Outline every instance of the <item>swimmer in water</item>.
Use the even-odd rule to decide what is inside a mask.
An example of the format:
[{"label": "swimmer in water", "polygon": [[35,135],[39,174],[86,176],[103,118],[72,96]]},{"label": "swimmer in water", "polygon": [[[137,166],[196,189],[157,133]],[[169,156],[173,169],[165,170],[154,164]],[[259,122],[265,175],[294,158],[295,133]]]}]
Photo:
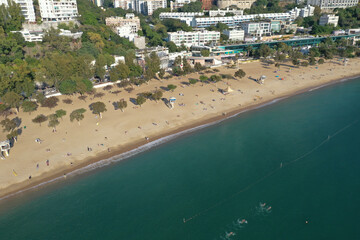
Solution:
[{"label": "swimmer in water", "polygon": [[229,232],[231,233],[227,233],[226,237],[234,236],[236,234],[233,232]]},{"label": "swimmer in water", "polygon": [[270,211],[272,208],[270,205],[267,209],[267,211]]},{"label": "swimmer in water", "polygon": [[266,205],[266,203],[260,203],[261,207],[265,207]]},{"label": "swimmer in water", "polygon": [[247,224],[247,221],[244,219],[242,219],[240,223],[243,224]]}]

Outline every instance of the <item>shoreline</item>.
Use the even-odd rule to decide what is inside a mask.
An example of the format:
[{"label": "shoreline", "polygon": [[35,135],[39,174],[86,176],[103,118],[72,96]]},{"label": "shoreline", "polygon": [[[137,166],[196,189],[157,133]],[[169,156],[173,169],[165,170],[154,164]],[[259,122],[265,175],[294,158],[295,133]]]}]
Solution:
[{"label": "shoreline", "polygon": [[262,108],[272,104],[306,92],[311,92],[325,87],[352,80],[360,77],[360,74],[356,74],[337,79],[333,79],[319,85],[316,85],[278,96],[274,98],[261,101],[258,103],[245,106],[240,106],[229,108],[225,115],[222,115],[224,111],[212,114],[210,116],[195,120],[194,122],[184,125],[172,130],[164,131],[158,134],[149,135],[151,141],[139,140],[127,143],[123,146],[118,145],[110,152],[104,151],[99,153],[94,156],[86,157],[77,166],[65,167],[44,173],[39,176],[33,178],[31,183],[25,181],[11,185],[8,187],[2,189],[2,193],[0,195],[0,200],[7,200],[20,194],[35,190],[54,182],[58,182],[65,179],[64,174],[71,177],[86,173],[109,165],[129,159],[133,156],[146,151],[152,148],[163,144],[178,138],[179,137],[207,127],[212,126],[224,121],[238,116],[243,113]]}]

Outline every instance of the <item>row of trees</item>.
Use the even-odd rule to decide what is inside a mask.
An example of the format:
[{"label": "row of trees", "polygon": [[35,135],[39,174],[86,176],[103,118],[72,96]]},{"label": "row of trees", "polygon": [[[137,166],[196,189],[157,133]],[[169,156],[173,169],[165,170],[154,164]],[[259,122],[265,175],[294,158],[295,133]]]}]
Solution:
[{"label": "row of trees", "polygon": [[303,54],[298,48],[294,48],[284,43],[279,43],[273,50],[267,45],[263,44],[257,49],[253,49],[252,45],[247,48],[247,56],[251,56],[257,58],[264,58],[273,57],[277,61],[282,61],[289,57],[292,59],[304,59],[309,58],[322,57],[326,59],[332,59],[336,55],[341,57],[345,57],[352,58],[350,57],[360,56],[360,51],[357,47],[353,46],[351,40],[343,39],[344,38],[334,41],[330,38],[327,38],[324,42],[320,43],[318,47],[311,47],[308,54]]},{"label": "row of trees", "polygon": [[[80,93],[82,94],[92,89],[92,85],[89,79],[95,77],[103,80],[106,74],[104,66],[109,66],[114,62],[114,58],[110,55],[125,55],[128,53],[134,55],[135,46],[126,39],[121,38],[105,25],[105,17],[116,15],[125,14],[125,11],[118,9],[104,11],[85,0],[79,0],[78,5],[81,25],[71,24],[60,24],[60,27],[74,31],[83,31],[82,38],[76,40],[66,37],[59,36],[59,31],[54,29],[49,29],[45,34],[41,43],[33,43],[25,42],[20,33],[12,33],[10,32],[20,30],[24,19],[22,15],[20,6],[11,1],[8,6],[0,5],[0,99],[8,92],[13,92],[28,98],[35,94],[35,82],[41,87],[47,86],[56,88],[65,94]],[[139,72],[139,67],[136,65],[137,71],[131,72]],[[95,66],[91,63],[96,60]]]}]

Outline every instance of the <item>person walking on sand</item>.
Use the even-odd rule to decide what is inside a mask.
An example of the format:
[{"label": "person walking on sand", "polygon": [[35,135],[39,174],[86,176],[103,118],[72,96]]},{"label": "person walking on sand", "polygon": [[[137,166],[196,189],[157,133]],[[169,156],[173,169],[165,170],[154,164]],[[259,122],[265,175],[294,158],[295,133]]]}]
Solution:
[{"label": "person walking on sand", "polygon": [[49,160],[46,160],[46,163],[48,167],[49,165]]}]

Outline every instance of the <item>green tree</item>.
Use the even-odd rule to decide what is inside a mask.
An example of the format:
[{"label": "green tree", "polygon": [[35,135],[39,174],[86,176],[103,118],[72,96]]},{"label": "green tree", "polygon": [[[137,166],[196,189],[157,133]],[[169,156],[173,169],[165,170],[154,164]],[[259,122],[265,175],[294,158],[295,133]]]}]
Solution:
[{"label": "green tree", "polygon": [[77,86],[76,81],[69,79],[62,81],[59,85],[59,89],[60,93],[67,95],[72,94],[74,94],[77,90]]},{"label": "green tree", "polygon": [[170,53],[177,52],[178,50],[178,49],[175,43],[171,41],[170,41],[166,43],[166,47],[168,48]]},{"label": "green tree", "polygon": [[65,110],[61,109],[60,109],[56,111],[55,114],[57,117],[57,118],[61,118],[62,120],[62,117],[66,115],[67,112]]},{"label": "green tree", "polygon": [[292,60],[292,64],[295,66],[299,65],[300,61],[296,58],[293,58]]},{"label": "green tree", "polygon": [[36,111],[38,107],[38,104],[34,102],[30,101],[24,101],[21,106],[21,108],[22,108],[24,112],[29,112],[30,115],[32,113],[30,112]]},{"label": "green tree", "polygon": [[165,70],[164,69],[160,69],[159,74],[158,75],[160,79],[163,79],[165,75]]},{"label": "green tree", "polygon": [[9,33],[10,31],[14,31],[21,30],[22,24],[25,20],[24,17],[21,12],[21,8],[19,4],[18,4],[13,1],[8,1],[8,6],[2,5],[0,5],[0,27],[2,27],[3,28],[5,32]]},{"label": "green tree", "polygon": [[189,80],[189,84],[191,85],[195,85],[197,82],[197,80],[192,78],[190,79]]},{"label": "green tree", "polygon": [[184,6],[179,9],[179,12],[202,12],[202,2],[198,1],[196,2],[191,2],[188,4],[184,4]]},{"label": "green tree", "polygon": [[57,106],[59,101],[60,100],[56,97],[55,96],[47,98],[42,102],[41,107],[46,107],[51,109]]},{"label": "green tree", "polygon": [[204,57],[209,57],[210,53],[210,51],[206,49],[202,49],[201,51],[201,55]]},{"label": "green tree", "polygon": [[12,92],[8,92],[2,97],[2,101],[6,104],[12,108],[15,108],[17,111],[18,113],[19,109],[19,108],[23,99],[23,97],[21,95],[11,91]]},{"label": "green tree", "polygon": [[177,87],[176,85],[170,84],[168,85],[167,86],[167,87],[169,90],[173,92]]},{"label": "green tree", "polygon": [[124,109],[127,108],[127,101],[126,101],[123,99],[122,99],[116,103],[118,108],[123,112],[124,112]]},{"label": "green tree", "polygon": [[14,130],[17,127],[17,123],[15,119],[9,120],[11,119],[6,118],[0,122],[0,124],[1,124],[3,128],[3,132],[10,132]]},{"label": "green tree", "polygon": [[95,76],[101,79],[102,80],[104,79],[105,75],[105,73],[106,59],[104,55],[99,55],[97,59],[96,60],[95,67],[94,65],[95,71]]},{"label": "green tree", "polygon": [[259,49],[259,54],[260,56],[265,58],[271,55],[272,51],[269,46],[265,44],[261,44],[260,48]]},{"label": "green tree", "polygon": [[142,95],[139,95],[135,100],[137,104],[141,107],[143,103],[144,104],[146,102],[146,98]]},{"label": "green tree", "polygon": [[83,108],[80,109],[77,109],[73,111],[70,115],[70,120],[72,123],[75,119],[77,121],[80,126],[80,121],[84,119],[84,113],[87,111]]},{"label": "green tree", "polygon": [[151,68],[147,68],[145,71],[144,78],[146,82],[147,82],[154,78],[155,76],[155,74]]},{"label": "green tree", "polygon": [[40,127],[42,125],[40,124],[44,122],[48,120],[46,119],[48,119],[45,115],[41,114],[37,116],[33,119],[32,118],[32,122],[37,123],[39,123]]},{"label": "green tree", "polygon": [[211,74],[210,79],[214,84],[215,82],[215,86],[217,87],[217,83],[222,80],[221,76],[217,75],[212,75]]},{"label": "green tree", "polygon": [[309,64],[311,65],[315,65],[316,63],[316,61],[314,57],[310,57],[309,60]]},{"label": "green tree", "polygon": [[56,114],[52,114],[49,116],[49,120],[48,127],[49,127],[53,128],[54,133],[56,130],[56,126],[60,124],[60,121],[59,123],[58,118]]},{"label": "green tree", "polygon": [[102,117],[102,113],[107,111],[106,106],[103,102],[96,102],[89,105],[91,111],[92,109],[93,114],[99,115],[101,119]]},{"label": "green tree", "polygon": [[183,71],[186,75],[187,74],[192,72],[192,69],[189,63],[185,58],[185,56],[182,61],[183,63]]},{"label": "green tree", "polygon": [[149,69],[155,74],[160,71],[160,59],[158,55],[155,52],[151,52],[149,57],[146,57],[145,59],[146,63],[146,67]]},{"label": "green tree", "polygon": [[306,67],[310,64],[309,63],[308,61],[303,61],[302,63],[301,61],[301,66]]},{"label": "green tree", "polygon": [[45,99],[45,95],[43,93],[39,92],[37,93],[36,93],[34,97],[36,100],[36,102],[42,104]]},{"label": "green tree", "polygon": [[195,62],[194,68],[196,72],[198,72],[202,70],[203,70],[203,69],[202,65],[198,62],[196,64]]},{"label": "green tree", "polygon": [[204,83],[204,82],[208,81],[209,78],[207,76],[203,75],[200,76],[200,81]]},{"label": "green tree", "polygon": [[93,88],[93,86],[92,82],[88,79],[76,79],[76,86],[77,92],[80,92],[78,93],[83,94],[87,92],[91,92]]},{"label": "green tree", "polygon": [[10,140],[14,140],[15,143],[17,140],[18,134],[19,136],[19,132],[18,130],[15,130],[11,131],[8,135],[7,133],[7,138]]},{"label": "green tree", "polygon": [[128,78],[130,74],[130,70],[128,66],[127,65],[123,63],[120,63],[114,67],[110,70],[110,80],[114,82],[118,80],[126,79]]},{"label": "green tree", "polygon": [[239,70],[235,72],[234,76],[237,78],[241,78],[240,79],[246,76],[246,73],[241,69],[239,69]]},{"label": "green tree", "polygon": [[156,102],[162,98],[163,96],[163,92],[159,90],[156,90],[152,95],[152,97]]}]

